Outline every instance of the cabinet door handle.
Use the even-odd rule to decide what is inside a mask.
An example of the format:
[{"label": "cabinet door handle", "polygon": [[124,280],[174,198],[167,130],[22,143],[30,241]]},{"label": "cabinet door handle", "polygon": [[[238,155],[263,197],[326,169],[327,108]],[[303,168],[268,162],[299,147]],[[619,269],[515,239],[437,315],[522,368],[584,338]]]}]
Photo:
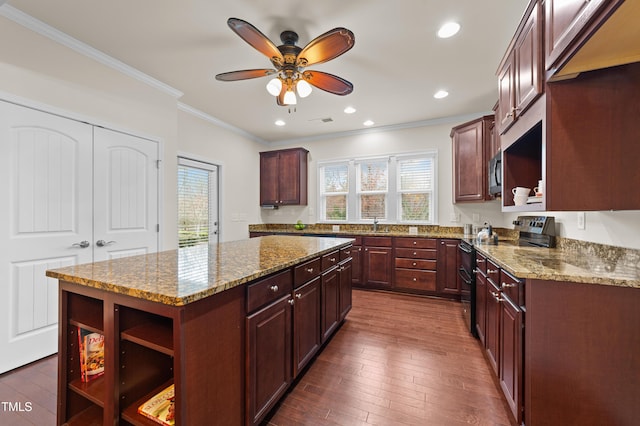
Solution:
[{"label": "cabinet door handle", "polygon": [[495,299],[498,303],[502,302],[504,300],[500,297],[500,293],[496,293],[492,291],[490,293]]},{"label": "cabinet door handle", "polygon": [[293,306],[295,303],[294,299],[290,299],[289,301],[288,299],[288,303]]},{"label": "cabinet door handle", "polygon": [[301,299],[302,296],[301,293],[296,293],[295,296],[297,299]]},{"label": "cabinet door handle", "polygon": [[518,285],[518,283],[508,283],[502,282],[501,287],[502,288],[504,289],[509,288],[517,287]]},{"label": "cabinet door handle", "polygon": [[270,290],[274,292],[274,293],[278,291],[279,289],[280,288],[276,285],[272,285],[271,287],[270,285]]}]

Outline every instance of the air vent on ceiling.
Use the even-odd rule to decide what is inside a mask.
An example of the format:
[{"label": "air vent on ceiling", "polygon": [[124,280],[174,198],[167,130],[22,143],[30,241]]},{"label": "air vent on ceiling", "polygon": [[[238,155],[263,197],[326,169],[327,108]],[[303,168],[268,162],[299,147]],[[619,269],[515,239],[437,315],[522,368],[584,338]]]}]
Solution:
[{"label": "air vent on ceiling", "polygon": [[321,122],[325,123],[333,122],[333,119],[330,117],[327,117],[323,118],[318,118],[308,120],[310,121],[323,121]]}]

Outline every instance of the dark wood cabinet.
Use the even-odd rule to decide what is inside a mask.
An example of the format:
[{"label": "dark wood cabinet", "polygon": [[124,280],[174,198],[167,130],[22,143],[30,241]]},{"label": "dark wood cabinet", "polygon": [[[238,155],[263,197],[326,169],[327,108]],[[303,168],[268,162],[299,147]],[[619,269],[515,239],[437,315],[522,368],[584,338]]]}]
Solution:
[{"label": "dark wood cabinet", "polygon": [[293,295],[293,378],[295,379],[301,371],[318,351],[321,345],[320,323],[321,319],[322,294],[321,287],[321,278],[317,275],[315,278],[294,290]]},{"label": "dark wood cabinet", "polygon": [[453,182],[454,202],[476,202],[494,199],[488,192],[488,179],[487,171],[489,158],[487,153],[491,145],[491,128],[496,118],[492,115],[488,115],[452,128],[450,135],[452,139],[453,153]]},{"label": "dark wood cabinet", "polygon": [[579,35],[602,6],[611,1],[607,0],[545,0],[545,68],[548,70],[553,68],[571,45],[578,39]]},{"label": "dark wood cabinet", "polygon": [[[347,258],[341,262],[338,272],[339,282],[339,319],[340,321],[344,320],[346,316],[352,307],[352,279],[353,263],[352,258]],[[349,257],[353,252],[350,247],[349,252],[350,252]]]},{"label": "dark wood cabinet", "polygon": [[501,312],[500,313],[500,352],[499,377],[500,385],[517,424],[521,424],[523,411],[523,364],[523,313],[519,306],[516,305],[503,293],[500,305]]},{"label": "dark wood cabinet", "polygon": [[432,293],[436,292],[437,264],[437,239],[428,238],[394,237],[395,263],[395,274],[393,286],[396,289],[421,293],[425,292]]},{"label": "dark wood cabinet", "polygon": [[458,273],[458,246],[459,240],[455,239],[438,239],[437,254],[437,292],[444,295],[460,295],[461,289],[460,281]]},{"label": "dark wood cabinet", "polygon": [[380,288],[392,288],[392,266],[393,262],[392,237],[363,237],[363,256],[362,261],[363,265],[362,282],[363,287]]},{"label": "dark wood cabinet", "polygon": [[499,67],[498,74],[498,93],[499,97],[496,120],[500,134],[505,133],[509,128],[543,92],[542,51],[542,12],[539,4],[535,1],[530,3],[526,16],[519,26],[513,41]]},{"label": "dark wood cabinet", "polygon": [[292,379],[292,355],[291,346],[292,312],[290,302],[290,295],[286,295],[259,311],[247,317],[247,370],[246,407],[248,424],[258,424],[286,391]]},{"label": "dark wood cabinet", "polygon": [[322,291],[322,304],[321,327],[321,334],[322,342],[325,342],[336,329],[340,320],[340,283],[338,269],[337,267],[333,267],[327,271],[323,272],[321,281]]},{"label": "dark wood cabinet", "polygon": [[500,267],[488,258],[486,264],[486,302],[485,335],[485,350],[491,367],[496,375],[498,375],[500,358],[500,316],[501,312],[500,301]]},{"label": "dark wood cabinet", "polygon": [[478,337],[481,343],[482,347],[485,347],[486,341],[485,342],[486,328],[487,292],[487,279],[485,273],[486,269],[483,271],[480,267],[481,260],[486,263],[486,259],[482,255],[477,255],[476,280],[476,323],[475,325]]},{"label": "dark wood cabinet", "polygon": [[[120,423],[141,425],[150,423],[136,411],[140,405],[170,384],[174,384],[176,422],[180,424],[205,424],[210,421],[212,412],[218,413],[220,422],[227,424],[235,424],[245,416],[243,411],[244,389],[245,289],[241,287],[231,289],[221,294],[182,306],[166,305],[68,282],[61,280],[59,284],[59,368],[57,425],[115,424]],[[104,375],[87,383],[81,380],[78,351],[78,327],[104,335]],[[216,398],[204,401],[203,392],[216,393]],[[215,392],[218,387],[225,387],[225,393]],[[213,331],[209,324],[217,324]]]},{"label": "dark wood cabinet", "polygon": [[272,205],[276,206],[285,205],[307,205],[307,160],[308,150],[301,148],[294,148],[284,150],[260,152],[260,205]]}]

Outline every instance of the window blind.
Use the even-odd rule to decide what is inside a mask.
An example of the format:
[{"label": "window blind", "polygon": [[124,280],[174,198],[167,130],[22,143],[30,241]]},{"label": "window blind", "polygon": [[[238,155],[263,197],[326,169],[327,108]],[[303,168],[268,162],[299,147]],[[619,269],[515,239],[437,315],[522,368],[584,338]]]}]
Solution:
[{"label": "window blind", "polygon": [[209,208],[210,204],[210,177],[211,171],[204,169],[187,165],[180,161],[178,167],[178,221],[179,247],[190,246],[209,242],[210,214]]}]

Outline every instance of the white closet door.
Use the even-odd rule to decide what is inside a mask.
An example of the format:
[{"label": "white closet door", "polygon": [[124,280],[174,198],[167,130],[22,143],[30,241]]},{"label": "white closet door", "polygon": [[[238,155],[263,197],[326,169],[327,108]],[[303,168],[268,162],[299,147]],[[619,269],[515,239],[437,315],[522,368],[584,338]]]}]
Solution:
[{"label": "white closet door", "polygon": [[0,101],[0,224],[0,373],[51,354],[57,352],[58,288],[56,281],[45,277],[45,270],[92,261],[92,127],[86,124]]},{"label": "white closet door", "polygon": [[126,256],[156,252],[158,248],[158,147],[156,142],[103,128],[95,127],[94,134],[94,261],[110,259]]}]

